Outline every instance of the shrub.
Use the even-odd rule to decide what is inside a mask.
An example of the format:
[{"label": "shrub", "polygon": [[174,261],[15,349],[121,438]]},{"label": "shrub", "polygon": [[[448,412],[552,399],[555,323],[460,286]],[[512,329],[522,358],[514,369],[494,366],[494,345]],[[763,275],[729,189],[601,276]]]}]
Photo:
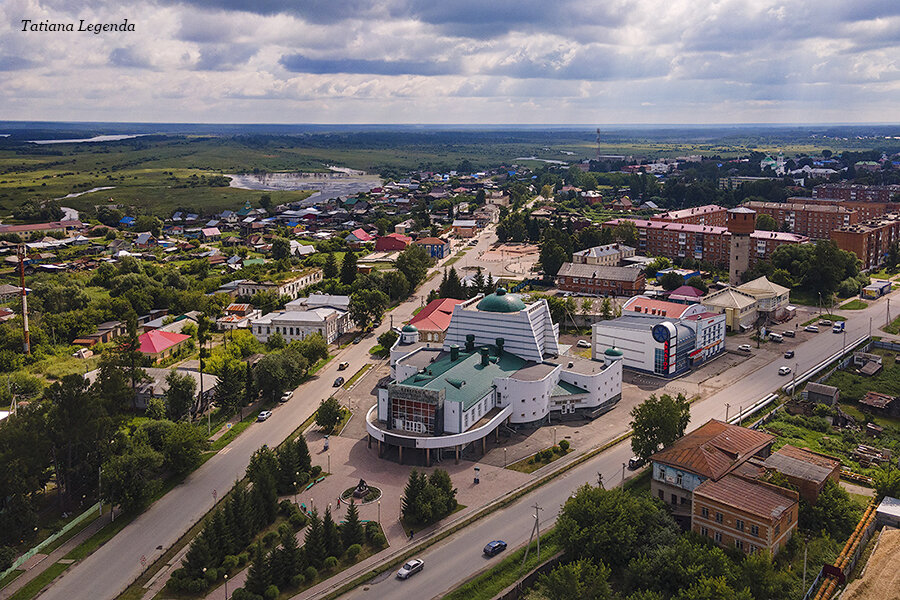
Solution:
[{"label": "shrub", "polygon": [[338,559],[333,556],[329,556],[324,560],[323,567],[326,570],[330,571],[336,568],[338,564]]},{"label": "shrub", "polygon": [[546,449],[542,451],[541,450],[540,456],[541,454],[541,460],[546,462],[550,461],[553,457],[553,451],[550,449]]},{"label": "shrub", "polygon": [[264,598],[267,600],[276,600],[280,593],[279,589],[276,585],[272,584],[267,587],[264,594]]},{"label": "shrub", "polygon": [[279,503],[279,512],[282,516],[289,517],[292,515],[295,509],[295,505],[289,500],[285,499]]},{"label": "shrub", "polygon": [[187,582],[184,589],[190,593],[195,594],[201,594],[206,590],[208,586],[206,582],[202,579],[193,579],[191,580],[183,580]]},{"label": "shrub", "polygon": [[207,568],[207,570],[204,574],[204,579],[207,587],[212,585],[218,578],[218,569],[214,568]]},{"label": "shrub", "polygon": [[305,578],[303,574],[297,573],[291,577],[290,582],[291,587],[295,588],[299,588],[305,582]]},{"label": "shrub", "polygon": [[183,579],[187,576],[187,572],[185,568],[181,567],[172,572],[171,578],[176,579]]},{"label": "shrub", "polygon": [[238,557],[234,555],[226,555],[222,561],[221,568],[225,573],[229,573],[235,569],[238,565]]},{"label": "shrub", "polygon": [[269,548],[273,548],[278,541],[279,537],[278,533],[274,531],[269,531],[271,532],[266,533],[262,540],[265,547]]},{"label": "shrub", "polygon": [[231,600],[257,600],[263,598],[247,590],[243,588],[236,588],[231,595]]},{"label": "shrub", "polygon": [[281,523],[277,530],[279,538],[283,538],[284,536],[292,534],[293,532],[291,525],[288,523]]},{"label": "shrub", "polygon": [[535,461],[534,457],[532,457],[528,459],[527,464],[534,464]]},{"label": "shrub", "polygon": [[308,521],[307,517],[302,513],[302,512],[298,511],[290,516],[289,521],[290,525],[294,528],[295,531],[298,531],[304,527],[305,527]]},{"label": "shrub", "polygon": [[365,536],[367,541],[371,542],[377,534],[381,533],[380,528],[378,523],[371,521],[365,524]]},{"label": "shrub", "polygon": [[570,443],[566,440],[562,440],[559,442],[559,446],[564,453],[568,451],[570,447]]},{"label": "shrub", "polygon": [[322,471],[322,467],[318,465],[313,465],[310,471],[310,477],[312,478],[316,478],[320,475]]},{"label": "shrub", "polygon": [[387,541],[383,533],[379,532],[372,537],[371,544],[374,548],[378,549],[382,549],[388,546]]},{"label": "shrub", "polygon": [[249,559],[249,554],[248,552],[244,552],[238,555],[238,566],[241,567],[245,566],[248,563]]},{"label": "shrub", "polygon": [[347,548],[346,553],[351,560],[355,561],[357,557],[361,552],[362,548],[361,548],[360,544],[353,544]]},{"label": "shrub", "polygon": [[306,582],[312,582],[316,580],[318,576],[318,572],[316,568],[312,566],[308,566],[304,571],[304,577]]}]

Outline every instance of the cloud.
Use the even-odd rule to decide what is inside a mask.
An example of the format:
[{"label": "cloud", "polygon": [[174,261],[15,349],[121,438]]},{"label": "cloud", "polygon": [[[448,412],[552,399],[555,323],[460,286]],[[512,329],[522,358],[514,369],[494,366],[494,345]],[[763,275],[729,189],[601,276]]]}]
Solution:
[{"label": "cloud", "polygon": [[18,56],[0,55],[0,71],[13,71],[26,69],[32,67],[34,63],[28,59]]},{"label": "cloud", "polygon": [[380,75],[440,75],[455,74],[459,72],[459,66],[453,61],[428,62],[424,61],[398,60],[378,60],[345,58],[333,59],[316,59],[298,54],[283,56],[279,62],[286,69],[293,72],[320,74],[336,74],[340,73]]}]

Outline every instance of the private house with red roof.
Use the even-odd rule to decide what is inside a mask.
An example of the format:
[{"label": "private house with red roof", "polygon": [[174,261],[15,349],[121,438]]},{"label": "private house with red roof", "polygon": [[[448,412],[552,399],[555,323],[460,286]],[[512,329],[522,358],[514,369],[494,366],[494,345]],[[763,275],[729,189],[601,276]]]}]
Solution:
[{"label": "private house with red roof", "polygon": [[403,234],[391,233],[376,239],[375,244],[375,250],[387,252],[392,251],[402,251],[412,242],[412,238]]},{"label": "private house with red roof", "polygon": [[345,239],[350,246],[356,248],[368,242],[374,241],[374,237],[361,228],[358,228],[351,231],[345,238]]},{"label": "private house with red roof", "polygon": [[154,361],[173,355],[186,345],[191,336],[183,334],[176,333],[158,330],[151,330],[139,336],[138,341],[140,346],[139,351],[143,354],[150,357]]},{"label": "private house with red roof", "polygon": [[419,342],[443,342],[448,327],[453,313],[454,307],[465,301],[451,298],[440,298],[430,302],[416,315],[410,321],[408,325],[414,326],[419,331]]}]

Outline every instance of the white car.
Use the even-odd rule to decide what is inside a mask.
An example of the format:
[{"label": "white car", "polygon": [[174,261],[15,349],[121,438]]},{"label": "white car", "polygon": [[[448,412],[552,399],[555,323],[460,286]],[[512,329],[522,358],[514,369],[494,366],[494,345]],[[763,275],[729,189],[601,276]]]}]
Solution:
[{"label": "white car", "polygon": [[591,343],[585,340],[578,340],[577,344],[577,347],[584,348],[591,348]]},{"label": "white car", "polygon": [[285,391],[282,395],[279,402],[283,403],[288,402],[291,398],[294,392],[290,391]]},{"label": "white car", "polygon": [[791,373],[791,368],[787,366],[781,366],[778,371],[779,375],[783,376]]},{"label": "white car", "polygon": [[257,422],[262,422],[267,420],[272,414],[272,412],[267,410],[263,410],[265,411],[261,411],[258,415]]},{"label": "white car", "polygon": [[817,325],[809,325],[804,328],[804,331],[809,332],[818,333],[819,329]]},{"label": "white car", "polygon": [[424,561],[420,559],[412,559],[401,567],[397,573],[397,578],[402,579],[406,579],[412,575],[422,570],[424,566]]},{"label": "white car", "polygon": [[751,346],[748,344],[743,344],[738,346],[738,350],[744,352],[751,352]]}]

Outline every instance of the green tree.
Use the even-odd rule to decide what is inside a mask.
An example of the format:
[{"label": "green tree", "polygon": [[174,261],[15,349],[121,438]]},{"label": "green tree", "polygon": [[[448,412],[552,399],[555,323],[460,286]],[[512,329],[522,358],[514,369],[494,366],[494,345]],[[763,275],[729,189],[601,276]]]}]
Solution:
[{"label": "green tree", "polygon": [[200,465],[201,453],[208,445],[206,437],[203,432],[193,425],[180,421],[170,428],[164,439],[163,452],[165,466],[177,475],[185,475]]},{"label": "green tree", "polygon": [[326,556],[326,549],[322,527],[322,521],[318,514],[317,510],[313,508],[310,513],[309,521],[305,535],[304,544],[305,555],[309,563],[316,568],[321,568]]},{"label": "green tree", "polygon": [[889,470],[881,470],[874,475],[874,480],[875,489],[879,497],[890,496],[895,498],[900,497],[900,470],[891,469]]},{"label": "green tree", "polygon": [[144,507],[159,485],[156,476],[164,461],[163,455],[144,444],[137,444],[122,453],[113,457],[105,463],[102,470],[103,476],[102,492],[105,500],[120,507],[126,513],[134,512]]},{"label": "green tree", "polygon": [[634,222],[627,220],[622,220],[613,229],[613,238],[619,242],[629,246],[636,247],[638,244],[639,237],[637,228]]},{"label": "green tree", "polygon": [[335,257],[333,252],[328,252],[325,257],[325,261],[323,265],[323,277],[326,279],[330,279],[334,278],[338,276],[338,268]]},{"label": "green tree", "polygon": [[425,250],[421,245],[412,244],[400,253],[395,262],[395,266],[398,271],[404,274],[409,284],[411,291],[424,281],[428,268],[433,262]]},{"label": "green tree", "polygon": [[364,531],[359,519],[358,511],[352,498],[348,506],[344,522],[341,526],[341,532],[344,547],[347,548],[355,544],[362,544],[365,540]]},{"label": "green tree", "polygon": [[260,538],[257,542],[253,550],[253,557],[244,586],[249,591],[260,596],[264,594],[266,589],[271,583],[271,574],[269,562],[269,555]]},{"label": "green tree", "polygon": [[413,521],[417,520],[417,507],[419,504],[419,500],[426,485],[427,481],[424,474],[420,474],[414,467],[410,473],[401,504],[403,518],[408,519]]},{"label": "green tree", "polygon": [[309,365],[313,365],[319,361],[328,358],[328,345],[324,338],[320,333],[316,332],[307,336],[301,340],[292,342],[289,346],[299,352],[306,360]]},{"label": "green tree", "polygon": [[340,421],[342,417],[342,408],[337,399],[332,396],[320,402],[316,415],[316,424],[323,428],[327,434],[331,434],[334,428]]},{"label": "green tree", "polygon": [[384,285],[384,289],[391,301],[396,301],[407,297],[411,290],[409,282],[404,274],[398,271],[387,271],[382,274]]},{"label": "green tree", "polygon": [[779,229],[777,221],[770,215],[762,213],[757,215],[755,229],[763,231],[778,231]]},{"label": "green tree", "polygon": [[178,421],[189,417],[194,406],[197,387],[195,378],[188,374],[182,374],[173,368],[166,377],[167,388],[165,392],[166,403],[170,420]]},{"label": "green tree", "polygon": [[540,261],[544,274],[545,278],[551,278],[556,276],[561,266],[570,259],[565,250],[556,240],[550,240],[541,246],[540,255]]},{"label": "green tree", "polygon": [[439,294],[441,298],[466,299],[466,292],[462,285],[457,272],[453,266],[449,271],[445,271],[443,279],[439,287]]},{"label": "green tree", "polygon": [[610,570],[602,562],[598,565],[583,559],[559,565],[549,573],[540,576],[536,587],[547,600],[569,600],[575,598],[582,600],[607,600],[615,597],[609,585]]},{"label": "green tree", "polygon": [[663,257],[656,257],[648,264],[645,270],[646,277],[656,277],[658,271],[672,267],[671,261],[667,258]]},{"label": "green tree", "polygon": [[793,583],[788,573],[780,570],[774,563],[770,554],[765,549],[746,556],[740,564],[738,576],[734,586],[737,589],[747,589],[755,600],[789,598],[793,597]]},{"label": "green tree", "polygon": [[327,557],[333,557],[337,558],[343,555],[343,543],[337,526],[332,517],[329,505],[325,510],[322,521],[322,535]]},{"label": "green tree", "polygon": [[666,393],[658,397],[653,395],[641,404],[633,408],[631,426],[633,433],[631,439],[631,445],[635,455],[645,460],[661,448],[669,445],[683,436],[690,419],[690,404],[683,394],[679,394],[674,398]]},{"label": "green tree", "polygon": [[708,292],[708,287],[701,277],[697,276],[693,276],[687,280],[686,285],[693,287],[705,294]]},{"label": "green tree", "polygon": [[804,499],[800,499],[800,506],[798,524],[802,530],[815,533],[824,532],[834,539],[842,540],[848,538],[858,522],[861,510],[854,504],[849,495],[841,486],[833,481],[829,480],[825,484],[814,505],[809,505]]},{"label": "green tree", "polygon": [[291,254],[290,242],[286,239],[281,237],[278,237],[273,240],[271,250],[271,255],[274,260],[280,260],[290,258]]},{"label": "green tree", "polygon": [[389,302],[387,295],[376,289],[366,289],[354,292],[350,297],[350,305],[349,307],[350,317],[359,328],[366,329],[381,322]]},{"label": "green tree", "polygon": [[725,577],[720,577],[712,578],[704,576],[700,576],[690,587],[680,590],[678,594],[671,597],[675,600],[753,600],[753,598],[748,590],[736,590],[730,587]]},{"label": "green tree", "polygon": [[670,271],[665,273],[661,277],[657,276],[658,283],[667,291],[671,291],[679,287],[684,284],[684,278],[676,272]]},{"label": "green tree", "polygon": [[232,414],[237,411],[243,401],[244,396],[244,392],[243,388],[245,379],[244,366],[240,361],[230,358],[225,360],[220,369],[218,375],[218,382],[215,389],[215,394],[216,402],[225,414]]},{"label": "green tree", "polygon": [[396,342],[399,337],[398,333],[394,329],[389,329],[377,337],[378,342],[385,350],[389,350]]},{"label": "green tree", "polygon": [[340,274],[340,282],[346,285],[352,285],[357,276],[357,258],[354,252],[352,250],[345,253],[341,263]]}]

